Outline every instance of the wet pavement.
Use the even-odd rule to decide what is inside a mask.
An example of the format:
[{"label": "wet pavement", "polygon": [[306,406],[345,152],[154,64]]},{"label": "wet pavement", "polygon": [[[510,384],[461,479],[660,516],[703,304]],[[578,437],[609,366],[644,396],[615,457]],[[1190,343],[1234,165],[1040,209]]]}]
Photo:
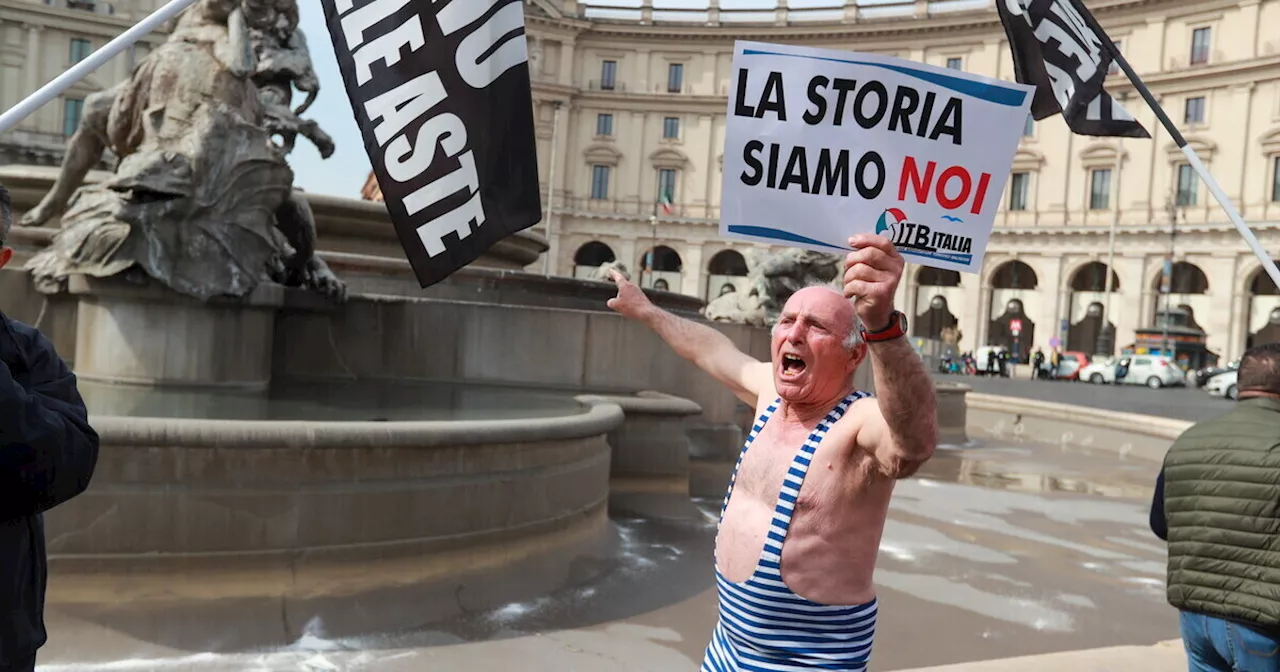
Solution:
[{"label": "wet pavement", "polygon": [[[1164,549],[1147,528],[1147,510],[1155,464],[1122,460],[1112,454],[1020,443],[1014,446],[942,449],[918,476],[897,485],[875,575],[882,608],[872,669],[886,670],[1125,644],[1152,644],[1177,637],[1176,616],[1163,597]],[[611,566],[590,581],[540,599],[452,619],[426,630],[344,639],[327,639],[322,620],[311,621],[303,638],[286,649],[212,654],[178,650],[156,643],[176,639],[122,622],[91,624],[49,607],[50,642],[42,652],[39,670],[172,670],[212,671],[283,670],[416,670],[695,671],[716,615],[711,558],[718,501],[692,501],[667,495],[617,497],[611,513],[621,549]],[[238,624],[222,618],[203,624],[211,643]]]},{"label": "wet pavement", "polygon": [[1115,386],[1066,381],[1033,381],[1025,378],[1007,379],[972,376],[935,374],[934,379],[940,382],[959,382],[971,386],[975,392],[1015,397],[1192,421],[1198,421],[1215,417],[1230,410],[1234,402],[1211,396],[1202,389],[1191,387],[1153,389],[1135,385]]}]

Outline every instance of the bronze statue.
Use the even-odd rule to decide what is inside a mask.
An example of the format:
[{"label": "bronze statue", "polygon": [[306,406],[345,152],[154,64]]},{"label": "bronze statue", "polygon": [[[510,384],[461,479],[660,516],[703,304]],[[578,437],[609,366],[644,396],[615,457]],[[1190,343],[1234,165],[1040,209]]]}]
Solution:
[{"label": "bronze statue", "polygon": [[[219,296],[245,296],[265,280],[307,288],[344,300],[347,288],[315,254],[316,224],[307,203],[293,187],[294,176],[285,158],[298,134],[310,139],[326,158],[333,152],[333,141],[313,122],[299,118],[319,88],[297,21],[297,0],[199,0],[180,16],[169,38],[138,65],[128,80],[86,99],[82,121],[70,140],[59,176],[45,198],[19,221],[22,226],[38,226],[61,214],[61,228],[49,246],[27,264],[42,291],[60,291],[68,275],[149,277],[173,290],[205,300]],[[114,176],[100,184],[81,186],[87,173],[109,147],[119,159]],[[289,109],[294,84],[309,96],[298,110]]]}]

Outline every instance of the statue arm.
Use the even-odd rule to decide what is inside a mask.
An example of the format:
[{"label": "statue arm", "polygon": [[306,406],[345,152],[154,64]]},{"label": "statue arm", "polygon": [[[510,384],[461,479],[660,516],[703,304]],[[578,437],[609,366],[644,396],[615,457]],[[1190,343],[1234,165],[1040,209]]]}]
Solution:
[{"label": "statue arm", "polygon": [[762,362],[744,353],[724,334],[715,328],[680,317],[651,304],[640,317],[640,321],[652,330],[679,355],[695,365],[729,388],[742,401],[754,407],[762,392],[772,387],[771,368],[769,362]]},{"label": "statue arm", "polygon": [[858,423],[856,442],[859,447],[874,455],[882,473],[896,479],[909,478],[931,457],[936,449],[938,435],[936,391],[934,383],[923,362],[905,337],[888,341],[868,344],[868,358],[873,368],[876,396],[855,402],[852,413]]},{"label": "statue arm", "polygon": [[231,11],[227,21],[227,38],[225,42],[219,42],[215,47],[215,53],[220,61],[234,75],[238,77],[249,77],[256,69],[256,59],[249,30],[249,26],[242,9],[238,8]]}]

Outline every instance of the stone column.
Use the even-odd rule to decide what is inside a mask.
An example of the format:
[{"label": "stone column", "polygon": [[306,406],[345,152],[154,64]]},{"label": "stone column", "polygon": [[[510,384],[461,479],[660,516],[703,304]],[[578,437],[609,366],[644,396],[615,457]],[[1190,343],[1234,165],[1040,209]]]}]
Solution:
[{"label": "stone column", "polygon": [[1248,320],[1248,313],[1236,311],[1236,301],[1240,288],[1236,287],[1235,278],[1235,254],[1212,259],[1201,266],[1208,277],[1212,309],[1202,322],[1202,326],[1207,333],[1207,348],[1224,356],[1237,347],[1237,342],[1243,344],[1243,339],[1237,340],[1235,335],[1238,322]]},{"label": "stone column", "polygon": [[651,51],[647,49],[637,49],[636,54],[635,68],[637,69],[635,81],[638,92],[648,93],[650,91],[649,84],[649,77],[651,73]]},{"label": "stone column", "polygon": [[703,250],[701,244],[691,243],[686,249],[682,262],[682,271],[681,292],[688,295],[701,297],[706,272],[703,260]]},{"label": "stone column", "polygon": [[[45,84],[40,77],[40,67],[41,63],[40,52],[40,36],[42,29],[38,26],[29,24],[25,26],[27,30],[27,52],[25,64],[25,86],[20,98],[24,98],[33,93]],[[22,124],[28,128],[38,129],[40,125],[38,121],[40,113],[39,111]]]},{"label": "stone column", "polygon": [[565,40],[561,42],[560,57],[560,62],[558,82],[563,85],[574,86],[578,80],[578,75],[575,71],[574,48],[574,44],[572,40]]}]

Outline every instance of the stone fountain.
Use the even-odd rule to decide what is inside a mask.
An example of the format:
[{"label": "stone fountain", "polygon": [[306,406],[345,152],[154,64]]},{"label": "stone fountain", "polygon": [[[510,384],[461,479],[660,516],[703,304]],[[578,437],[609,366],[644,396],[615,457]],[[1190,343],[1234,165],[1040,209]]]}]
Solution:
[{"label": "stone fountain", "polygon": [[[125,82],[90,98],[61,168],[0,167],[21,219],[10,240],[26,270],[0,270],[5,313],[42,328],[75,369],[104,449],[90,490],[46,516],[51,566],[49,612],[126,630],[137,640],[201,651],[285,645],[296,640],[311,619],[322,616],[329,634],[377,632],[425,625],[441,618],[547,592],[596,571],[618,542],[609,518],[610,494],[617,491],[719,495],[753,412],[666,349],[649,331],[608,311],[609,284],[523,273],[547,245],[530,231],[503,240],[473,266],[424,291],[416,285],[383,205],[301,193],[285,159],[300,135],[329,155],[333,142],[303,114],[318,89],[293,2],[199,0]],[[745,350],[767,356],[768,333],[745,325],[720,325]],[[703,305],[695,298],[653,291],[654,302],[692,317]],[[242,626],[234,634],[198,625],[221,610]],[[119,160],[113,172],[91,171],[108,150]],[[309,98],[292,108],[295,87]]]}]

